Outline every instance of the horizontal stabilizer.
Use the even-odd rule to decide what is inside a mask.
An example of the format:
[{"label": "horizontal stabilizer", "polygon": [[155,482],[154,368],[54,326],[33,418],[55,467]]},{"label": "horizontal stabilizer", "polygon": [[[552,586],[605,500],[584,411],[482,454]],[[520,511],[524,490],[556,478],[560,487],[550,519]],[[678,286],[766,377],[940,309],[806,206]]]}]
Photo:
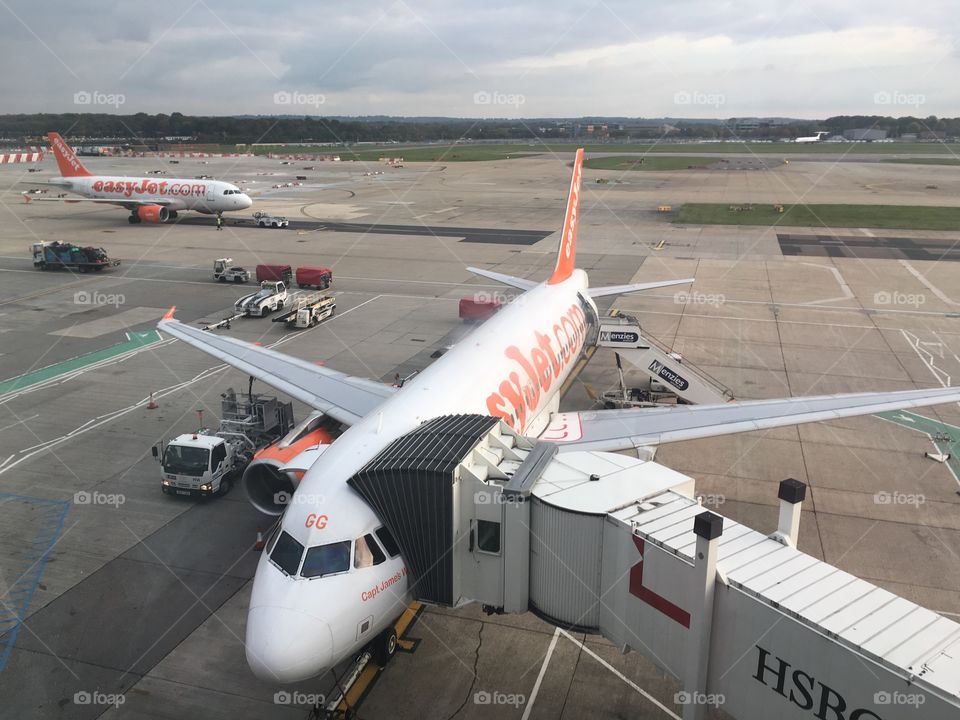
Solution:
[{"label": "horizontal stabilizer", "polygon": [[588,290],[590,296],[594,298],[614,295],[618,295],[684,284],[690,284],[694,282],[693,277],[688,279],[663,281],[592,288]]},{"label": "horizontal stabilizer", "polygon": [[536,286],[537,282],[500,273],[468,266],[467,270],[472,273],[488,278],[512,287],[526,291]]}]

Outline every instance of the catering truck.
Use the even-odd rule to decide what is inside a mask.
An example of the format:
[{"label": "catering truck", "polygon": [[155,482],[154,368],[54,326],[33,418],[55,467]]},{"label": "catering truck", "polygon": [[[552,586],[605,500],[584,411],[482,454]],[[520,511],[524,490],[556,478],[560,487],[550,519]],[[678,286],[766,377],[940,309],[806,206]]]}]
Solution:
[{"label": "catering truck", "polygon": [[216,430],[201,428],[193,432],[182,434],[165,443],[161,442],[153,446],[152,454],[161,464],[161,488],[164,493],[189,496],[214,496],[226,492],[235,478],[239,477],[258,451],[284,436],[294,425],[292,403],[279,401],[276,397],[266,396],[254,393],[239,396],[229,388],[222,398],[220,424]]}]

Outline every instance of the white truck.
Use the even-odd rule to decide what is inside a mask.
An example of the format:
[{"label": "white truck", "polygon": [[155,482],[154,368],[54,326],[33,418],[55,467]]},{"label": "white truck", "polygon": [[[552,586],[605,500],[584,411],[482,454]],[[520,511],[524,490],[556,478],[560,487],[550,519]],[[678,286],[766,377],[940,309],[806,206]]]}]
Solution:
[{"label": "white truck", "polygon": [[235,302],[235,309],[238,314],[255,317],[261,317],[271,312],[283,309],[287,300],[288,294],[285,284],[281,281],[262,281],[258,291],[242,297]]},{"label": "white truck", "polygon": [[299,295],[291,306],[290,311],[281,316],[274,318],[273,322],[285,322],[288,328],[304,329],[312,327],[333,315],[336,308],[336,302],[334,297],[320,292]]},{"label": "white truck", "polygon": [[231,281],[237,283],[245,283],[249,281],[250,277],[250,273],[245,268],[237,266],[232,266],[233,258],[219,258],[214,261],[213,280],[223,282]]},{"label": "white truck", "polygon": [[294,425],[292,403],[279,402],[277,398],[252,394],[239,397],[229,388],[222,399],[221,422],[218,430],[200,429],[195,432],[182,434],[166,443],[161,442],[153,446],[152,454],[161,464],[161,489],[166,494],[208,497],[224,493],[247,466],[257,450],[284,436]]},{"label": "white truck", "polygon": [[268,227],[276,229],[279,228],[285,228],[289,226],[289,220],[284,216],[278,216],[272,215],[258,210],[253,216],[258,227]]}]

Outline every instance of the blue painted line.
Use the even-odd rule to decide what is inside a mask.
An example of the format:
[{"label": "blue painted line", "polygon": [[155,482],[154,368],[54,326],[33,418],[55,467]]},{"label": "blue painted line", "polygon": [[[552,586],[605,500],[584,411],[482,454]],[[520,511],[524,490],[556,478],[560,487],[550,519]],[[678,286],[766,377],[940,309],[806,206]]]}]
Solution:
[{"label": "blue painted line", "polygon": [[[11,626],[4,629],[4,646],[0,655],[0,673],[4,669],[37,587],[40,582],[45,565],[54,546],[61,533],[70,505],[69,501],[59,501],[0,492],[0,501],[13,501],[29,503],[34,505],[47,506],[48,512],[37,519],[42,526],[31,544],[43,549],[36,558],[32,557],[33,553],[28,553],[24,560],[26,567],[24,576],[15,582],[6,594],[6,598],[15,599],[16,608],[7,608],[12,603],[6,602],[0,608],[0,612],[8,617],[0,617],[0,627]],[[31,579],[29,575],[30,568],[34,568]],[[0,510],[4,506],[0,502]]]}]

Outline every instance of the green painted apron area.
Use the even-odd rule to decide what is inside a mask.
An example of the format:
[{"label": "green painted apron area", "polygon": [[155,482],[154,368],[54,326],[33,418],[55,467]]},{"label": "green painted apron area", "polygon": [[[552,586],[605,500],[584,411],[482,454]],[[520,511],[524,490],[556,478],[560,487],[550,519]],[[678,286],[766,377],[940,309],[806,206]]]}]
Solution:
[{"label": "green painted apron area", "polygon": [[0,395],[24,389],[31,386],[83,368],[143,347],[159,342],[162,338],[157,330],[152,330],[144,332],[133,332],[127,333],[127,341],[68,360],[0,382]]},{"label": "green painted apron area", "polygon": [[935,445],[939,453],[951,455],[947,464],[956,478],[960,481],[960,458],[958,454],[960,450],[960,427],[955,426],[907,411],[900,410],[879,413],[875,415],[880,418],[904,427],[927,435]]}]

